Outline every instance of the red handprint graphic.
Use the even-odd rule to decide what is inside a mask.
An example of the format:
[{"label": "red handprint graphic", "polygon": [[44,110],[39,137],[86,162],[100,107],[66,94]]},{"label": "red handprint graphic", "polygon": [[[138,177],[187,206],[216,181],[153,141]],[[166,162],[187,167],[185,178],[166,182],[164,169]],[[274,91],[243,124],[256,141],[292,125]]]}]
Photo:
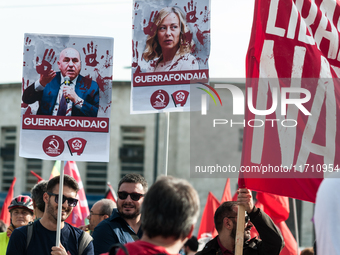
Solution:
[{"label": "red handprint graphic", "polygon": [[203,32],[199,29],[197,24],[193,25],[197,28],[197,31],[196,36],[198,41],[203,45],[204,45],[205,34],[211,33],[210,32],[210,30],[204,31]]},{"label": "red handprint graphic", "polygon": [[135,46],[133,39],[132,41],[132,45],[133,57],[132,67],[137,69],[136,70],[135,73],[139,73],[140,71],[140,66],[138,64],[138,41],[137,41]]},{"label": "red handprint graphic", "polygon": [[184,33],[182,38],[183,40],[183,44],[186,45],[190,45],[190,44],[192,40],[193,34],[189,31],[185,33],[185,35]]},{"label": "red handprint graphic", "polygon": [[[210,10],[209,12],[206,5],[205,7],[204,15],[203,19],[203,21],[205,24],[208,20],[209,21]],[[200,14],[201,16],[203,13],[203,11],[201,11]]]},{"label": "red handprint graphic", "polygon": [[[26,79],[22,78],[22,93],[23,93],[25,89],[29,86],[29,81],[28,79],[25,85],[25,80]],[[23,102],[21,104],[21,108],[25,108],[28,107],[28,104],[27,104]]]},{"label": "red handprint graphic", "polygon": [[[154,17],[154,22],[157,19],[158,15],[158,11],[154,12],[155,11],[152,11],[150,16],[149,23],[143,30],[145,34],[150,36],[153,37],[157,30],[157,25],[153,22],[152,21],[153,15]],[[146,20],[144,18],[144,25],[146,24]]]},{"label": "red handprint graphic", "polygon": [[190,1],[192,2],[188,2],[188,11],[185,5],[184,8],[184,9],[187,14],[186,15],[186,19],[187,23],[194,23],[196,22],[198,18],[196,16],[196,8],[197,2],[193,3],[193,0]]},{"label": "red handprint graphic", "polygon": [[31,40],[28,36],[25,41],[25,45],[26,51],[29,51],[29,48],[27,47],[31,46]]},{"label": "red handprint graphic", "polygon": [[[113,56],[109,54],[109,50],[107,50],[106,53],[106,57],[104,67],[107,68],[108,68],[113,65],[112,60]],[[102,60],[104,57],[104,55],[102,55],[101,58]]]},{"label": "red handprint graphic", "polygon": [[[137,11],[139,7],[139,4],[137,3],[135,3],[134,7],[134,11]],[[137,12],[135,12],[135,15],[137,15]]]},{"label": "red handprint graphic", "polygon": [[85,56],[85,62],[87,66],[95,67],[98,63],[96,59],[97,57],[97,44],[94,49],[93,42],[92,40],[90,44],[89,42],[87,45],[87,53],[85,47],[83,47],[83,49]]},{"label": "red handprint graphic", "polygon": [[39,57],[36,58],[36,64],[37,62],[36,70],[38,74],[44,75],[48,75],[51,69],[52,69],[52,65],[55,63],[57,58],[53,49],[47,50],[49,49],[46,49],[41,64],[37,64],[39,63]]}]

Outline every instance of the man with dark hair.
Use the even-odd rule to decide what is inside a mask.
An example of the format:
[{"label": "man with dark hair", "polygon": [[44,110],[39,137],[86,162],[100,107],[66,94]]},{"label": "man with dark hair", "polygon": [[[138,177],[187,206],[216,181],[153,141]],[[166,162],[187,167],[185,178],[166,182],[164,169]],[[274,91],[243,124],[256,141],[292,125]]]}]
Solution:
[{"label": "man with dark hair", "polygon": [[33,201],[34,213],[36,220],[40,219],[42,217],[45,210],[45,203],[43,199],[43,195],[46,191],[48,181],[44,180],[43,180],[36,184],[35,184],[31,190],[31,196]]},{"label": "man with dark hair", "polygon": [[[93,255],[93,246],[90,235],[85,232],[66,223],[65,221],[76,205],[78,201],[76,198],[78,190],[78,184],[72,176],[65,175],[63,191],[62,205],[60,240],[60,247],[55,246],[57,225],[59,181],[59,175],[48,181],[46,191],[43,196],[43,199],[45,203],[45,211],[42,218],[31,225],[20,228],[13,231],[7,250],[7,255],[16,255],[57,254],[61,254],[65,255],[70,254],[74,254]],[[31,236],[29,240],[27,235],[30,230]]]},{"label": "man with dark hair", "polygon": [[184,249],[185,255],[192,255],[196,254],[196,253],[198,249],[199,244],[196,236],[192,236],[184,245]]},{"label": "man with dark hair", "polygon": [[[163,176],[158,179],[151,187],[145,197],[142,208],[142,225],[143,235],[140,241],[126,244],[125,246],[130,254],[138,255],[145,254],[151,255],[156,254],[177,254],[183,245],[192,234],[194,227],[199,215],[199,209],[200,205],[198,195],[195,189],[186,180],[174,178],[170,176]],[[117,255],[124,255],[123,251],[119,250]]]},{"label": "man with dark hair", "polygon": [[79,228],[85,231],[89,230],[94,231],[94,228],[102,221],[108,218],[109,218],[112,213],[113,209],[117,207],[115,202],[110,199],[102,199],[98,201],[91,207],[90,213],[87,217],[88,221],[89,219],[89,224],[84,226],[80,226]]},{"label": "man with dark hair", "polygon": [[[243,253],[245,255],[279,255],[284,245],[283,238],[279,230],[267,214],[265,214],[261,209],[254,207],[251,191],[247,189],[239,189],[237,202],[224,202],[216,211],[214,217],[215,226],[218,234],[215,238],[207,243],[202,251],[197,253],[197,255],[210,255],[221,254],[228,255],[234,254],[235,249],[236,231],[237,221],[238,205],[243,205],[247,213],[245,216],[245,225]],[[250,231],[253,226],[255,226],[261,238],[261,240],[254,238],[250,240]]]},{"label": "man with dark hair", "polygon": [[107,219],[100,222],[94,230],[93,234],[94,250],[96,255],[107,252],[113,244],[119,243],[123,244],[137,240],[142,236],[142,232],[140,228],[141,222],[141,206],[144,199],[144,195],[147,191],[148,185],[144,177],[138,174],[126,174],[120,181],[118,187],[117,209],[113,209],[111,216]]}]

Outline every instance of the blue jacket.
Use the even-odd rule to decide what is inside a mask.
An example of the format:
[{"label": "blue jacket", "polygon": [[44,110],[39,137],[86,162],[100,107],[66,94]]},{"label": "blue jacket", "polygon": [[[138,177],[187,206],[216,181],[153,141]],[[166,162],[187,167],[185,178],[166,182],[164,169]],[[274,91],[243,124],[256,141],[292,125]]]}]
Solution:
[{"label": "blue jacket", "polygon": [[[60,87],[61,79],[60,72],[57,72],[56,77],[49,83],[45,87],[43,91],[36,91],[33,83],[24,91],[23,96],[23,102],[27,104],[31,104],[39,100],[39,108],[36,115],[52,115],[53,108],[56,102]],[[98,110],[99,106],[99,88],[97,83],[86,77],[79,75],[75,87],[75,92],[78,96],[84,100],[83,106],[80,110],[73,105],[72,108],[72,116],[78,116],[97,117]]]},{"label": "blue jacket", "polygon": [[[113,209],[113,211],[110,217],[104,220],[97,225],[94,230],[93,235],[92,233],[95,255],[97,255],[108,252],[112,245],[118,243],[124,244],[135,241],[131,236],[131,233],[135,235],[137,234],[134,231],[128,224],[120,215],[117,209]],[[142,232],[140,228],[137,235],[140,239],[142,236]]]}]

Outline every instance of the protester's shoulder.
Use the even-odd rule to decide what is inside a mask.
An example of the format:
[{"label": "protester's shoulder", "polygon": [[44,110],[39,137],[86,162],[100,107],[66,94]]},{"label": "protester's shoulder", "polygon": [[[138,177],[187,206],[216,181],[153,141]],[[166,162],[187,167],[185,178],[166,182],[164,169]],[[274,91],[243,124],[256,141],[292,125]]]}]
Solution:
[{"label": "protester's shoulder", "polygon": [[[124,245],[130,254],[139,255],[139,254],[142,255],[149,254],[147,255],[158,254],[168,254],[164,247],[160,246],[157,246],[148,242],[147,242],[139,240],[137,241],[128,243]],[[125,255],[121,248],[117,254],[118,255]]]},{"label": "protester's shoulder", "polygon": [[219,247],[217,239],[217,235],[215,238],[207,242],[204,247],[201,252],[196,253],[196,255],[201,255],[216,254],[216,250],[217,251]]},{"label": "protester's shoulder", "polygon": [[118,213],[117,209],[114,209],[110,217],[102,221],[95,227],[93,235],[96,236],[99,234],[105,234],[105,230],[106,232],[109,228],[110,229],[120,228],[121,226],[119,218],[121,218],[119,214]]},{"label": "protester's shoulder", "polygon": [[74,227],[68,223],[65,222],[64,232],[65,231],[70,231],[75,233],[77,237],[80,237],[82,234],[83,232],[84,231],[78,228]]},{"label": "protester's shoulder", "polygon": [[11,235],[12,238],[13,234],[15,236],[16,234],[17,236],[19,232],[22,236],[22,234],[26,236],[27,234],[27,227],[29,226],[25,225],[27,226],[24,226],[14,229]]}]

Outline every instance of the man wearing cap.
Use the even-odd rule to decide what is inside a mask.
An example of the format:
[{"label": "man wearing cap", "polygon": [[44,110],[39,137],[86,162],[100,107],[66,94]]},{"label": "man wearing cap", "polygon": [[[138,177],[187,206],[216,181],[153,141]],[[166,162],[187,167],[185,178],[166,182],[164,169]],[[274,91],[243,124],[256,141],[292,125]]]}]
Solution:
[{"label": "man wearing cap", "polygon": [[6,254],[6,252],[10,236],[11,236],[13,230],[20,227],[25,226],[30,222],[33,221],[33,204],[32,199],[28,196],[23,196],[22,195],[15,197],[11,202],[11,203],[8,207],[9,213],[10,211],[10,218],[11,222],[9,228],[8,226],[7,232],[4,232],[0,233],[0,254]]}]

